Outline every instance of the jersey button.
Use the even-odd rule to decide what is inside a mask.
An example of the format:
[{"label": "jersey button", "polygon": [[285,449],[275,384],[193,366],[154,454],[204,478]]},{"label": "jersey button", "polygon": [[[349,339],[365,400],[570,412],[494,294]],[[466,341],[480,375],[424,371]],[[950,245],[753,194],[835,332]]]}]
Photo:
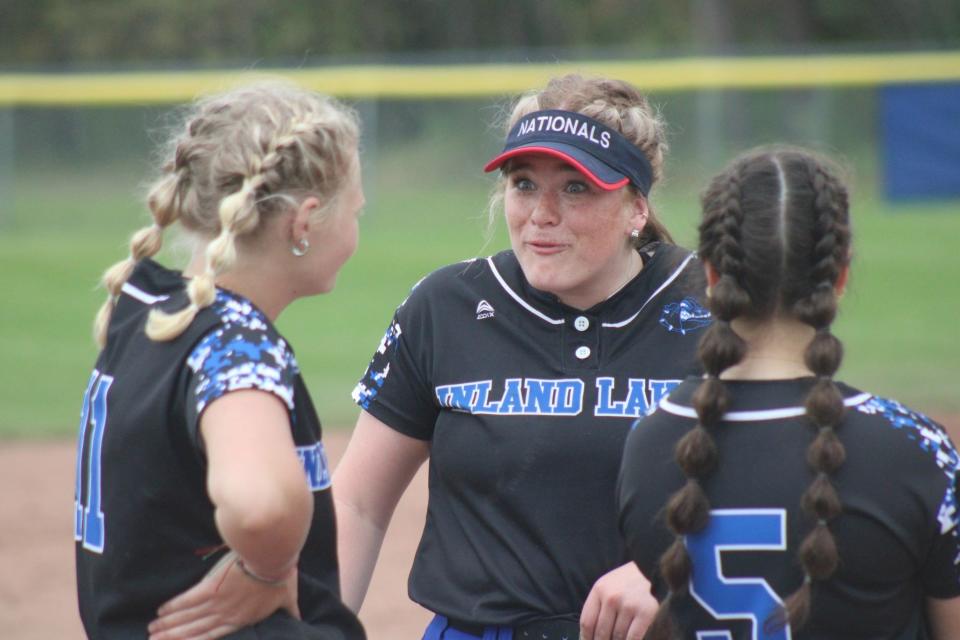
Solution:
[{"label": "jersey button", "polygon": [[576,357],[581,360],[587,359],[590,356],[591,352],[590,348],[586,346],[581,346],[576,349],[575,354]]},{"label": "jersey button", "polygon": [[581,332],[585,331],[589,328],[590,324],[589,319],[584,316],[578,316],[574,321],[574,325],[575,329]]}]

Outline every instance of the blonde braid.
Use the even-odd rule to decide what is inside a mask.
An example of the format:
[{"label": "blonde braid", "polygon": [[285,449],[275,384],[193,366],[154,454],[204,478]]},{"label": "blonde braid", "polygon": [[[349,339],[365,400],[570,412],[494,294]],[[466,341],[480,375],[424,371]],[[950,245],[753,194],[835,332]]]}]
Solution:
[{"label": "blonde braid", "polygon": [[217,276],[232,268],[237,258],[236,238],[260,232],[264,218],[288,210],[304,194],[317,195],[325,204],[319,214],[335,202],[357,148],[359,125],[355,112],[332,99],[281,81],[268,81],[247,86],[197,101],[182,131],[171,140],[171,159],[163,168],[163,174],[149,194],[148,203],[156,223],[137,232],[131,240],[130,257],[110,267],[102,278],[109,297],[95,320],[95,336],[102,347],[113,308],[137,261],[156,254],[162,245],[162,230],[176,220],[189,232],[207,240],[203,271],[191,279],[187,287],[188,306],[173,314],[153,309],[147,320],[147,335],[156,340],[170,340],[181,334],[201,310],[215,302]]},{"label": "blonde braid", "polygon": [[257,175],[245,178],[240,189],[224,198],[219,207],[220,231],[217,237],[208,244],[205,251],[205,270],[191,279],[186,291],[190,302],[185,308],[171,314],[159,309],[154,309],[150,312],[146,326],[146,335],[154,340],[163,341],[174,339],[185,331],[200,310],[211,305],[216,297],[215,277],[231,268],[236,260],[235,238],[256,229],[259,223],[257,204],[257,193],[264,183],[264,178],[259,172],[261,166],[259,162],[253,162]]},{"label": "blonde braid", "polygon": [[[252,157],[246,159],[246,171],[240,189],[224,197],[218,206],[219,233],[207,246],[205,252],[205,268],[203,272],[193,277],[187,287],[187,292],[190,303],[178,312],[167,313],[159,309],[152,310],[147,320],[146,333],[151,339],[160,341],[171,340],[184,332],[200,310],[211,305],[216,297],[216,277],[232,268],[236,261],[236,238],[253,232],[259,227],[261,217],[258,205],[265,196],[269,196],[283,181],[278,169],[284,160],[283,151],[288,148],[303,143],[296,135],[309,130],[309,126],[295,123],[290,127],[291,133],[283,133],[269,140],[263,140],[264,128],[255,125],[251,132],[253,148],[265,152],[264,158]],[[265,116],[276,125],[274,114],[264,109]]]},{"label": "blonde braid", "polygon": [[135,266],[141,260],[155,255],[161,250],[164,228],[176,221],[179,215],[179,204],[184,182],[184,172],[169,165],[164,168],[169,173],[157,183],[148,195],[148,204],[155,222],[138,230],[131,236],[129,256],[108,268],[102,276],[101,283],[108,293],[106,300],[97,313],[94,324],[94,338],[100,349],[105,346],[110,318],[123,286],[129,278]]}]

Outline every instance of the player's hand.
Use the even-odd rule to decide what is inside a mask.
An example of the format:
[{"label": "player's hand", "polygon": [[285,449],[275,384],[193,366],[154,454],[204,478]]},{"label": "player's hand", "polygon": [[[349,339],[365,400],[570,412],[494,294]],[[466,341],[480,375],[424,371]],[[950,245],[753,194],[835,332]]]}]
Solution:
[{"label": "player's hand", "polygon": [[641,640],[657,612],[658,602],[652,594],[650,583],[633,563],[629,562],[609,572],[597,580],[587,597],[580,619],[581,640]]},{"label": "player's hand", "polygon": [[279,609],[285,609],[296,618],[300,618],[297,602],[297,573],[294,567],[282,587],[259,583],[243,573],[237,564],[238,556],[231,550],[210,571],[199,583],[162,605],[158,610],[158,616],[148,626],[150,640],[212,640],[261,621]]}]

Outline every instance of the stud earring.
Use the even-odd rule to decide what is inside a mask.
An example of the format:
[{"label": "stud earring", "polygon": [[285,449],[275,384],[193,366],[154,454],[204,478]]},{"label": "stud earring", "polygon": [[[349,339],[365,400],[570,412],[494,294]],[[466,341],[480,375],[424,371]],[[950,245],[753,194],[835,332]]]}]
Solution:
[{"label": "stud earring", "polygon": [[635,241],[639,239],[640,235],[640,230],[636,228],[632,230],[630,234],[630,238]]},{"label": "stud earring", "polygon": [[302,238],[297,244],[291,247],[291,252],[294,256],[299,257],[303,257],[309,251],[310,245],[306,238]]}]

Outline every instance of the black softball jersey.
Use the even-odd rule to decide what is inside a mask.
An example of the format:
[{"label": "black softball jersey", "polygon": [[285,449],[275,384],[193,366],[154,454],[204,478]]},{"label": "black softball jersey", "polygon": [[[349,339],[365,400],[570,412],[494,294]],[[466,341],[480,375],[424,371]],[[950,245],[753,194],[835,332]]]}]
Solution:
[{"label": "black softball jersey", "polygon": [[[707,528],[684,538],[694,569],[687,594],[674,600],[673,612],[685,639],[820,640],[861,639],[917,640],[925,637],[925,598],[950,598],[960,595],[960,552],[956,484],[960,459],[945,430],[930,419],[898,403],[838,383],[847,409],[836,433],[845,446],[846,460],[831,478],[843,505],[842,514],[828,523],[838,547],[840,567],[828,581],[813,581],[811,618],[798,629],[772,624],[785,600],[804,580],[796,550],[815,523],[800,508],[801,496],[815,478],[806,461],[807,448],[817,434],[803,407],[814,378],[791,380],[725,382],[732,398],[722,423],[711,430],[719,451],[718,467],[703,482],[712,510]],[[667,590],[657,570],[659,558],[673,539],[666,527],[662,510],[669,496],[682,486],[685,480],[673,457],[676,442],[697,423],[691,399],[701,380],[689,379],[674,391],[651,416],[639,421],[627,440],[619,483],[620,525],[632,558],[653,582],[656,595],[662,598]]]},{"label": "black softball jersey", "polygon": [[[320,425],[291,349],[264,314],[245,298],[218,288],[214,304],[200,312],[185,333],[166,343],[151,341],[144,333],[145,320],[151,308],[180,309],[187,303],[183,276],[148,259],[139,262],[120,296],[110,322],[107,341],[90,376],[83,401],[78,439],[74,528],[79,606],[84,627],[89,637],[109,639],[145,638],[147,625],[161,604],[200,581],[226,550],[214,523],[214,508],[206,492],[206,462],[198,430],[199,417],[210,402],[236,389],[260,389],[276,395],[288,408],[294,441],[314,500],[313,520],[299,563],[299,606],[304,623],[297,623],[279,613],[257,626],[265,635],[243,630],[232,637],[292,637],[361,639],[365,636],[357,618],[340,602],[334,512]],[[289,629],[293,635],[265,633],[266,629]]]},{"label": "black softball jersey", "polygon": [[697,370],[695,344],[711,318],[701,303],[704,286],[703,265],[687,250],[665,244],[647,248],[643,271],[614,296],[585,311],[566,306],[553,295],[532,288],[512,251],[444,267],[422,280],[400,306],[354,395],[361,408],[399,432],[431,443],[428,514],[409,580],[410,597],[431,611],[453,619],[506,627],[553,615],[577,617],[595,580],[628,560],[616,526],[615,483],[625,437],[633,421],[647,412],[687,375]]}]

